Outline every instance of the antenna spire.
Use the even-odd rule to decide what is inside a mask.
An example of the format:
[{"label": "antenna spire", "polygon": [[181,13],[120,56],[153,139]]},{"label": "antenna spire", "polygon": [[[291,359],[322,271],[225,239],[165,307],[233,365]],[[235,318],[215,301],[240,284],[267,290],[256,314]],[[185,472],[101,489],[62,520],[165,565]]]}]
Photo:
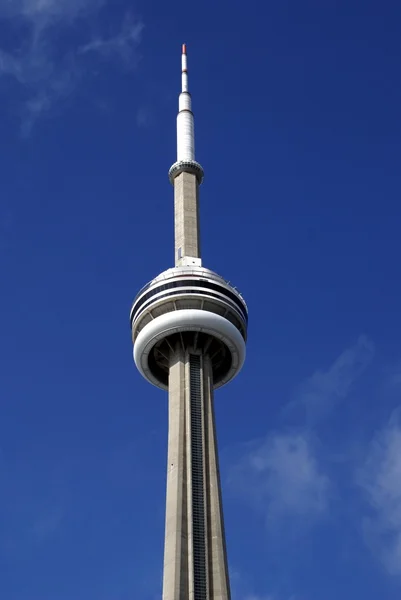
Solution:
[{"label": "antenna spire", "polygon": [[195,174],[199,185],[202,183],[204,174],[201,165],[195,161],[195,155],[194,116],[192,110],[192,103],[188,83],[188,65],[187,44],[182,44],[181,69],[181,75],[182,79],[181,92],[179,96],[179,109],[177,117],[177,160],[172,166],[169,171],[169,177],[172,184],[177,176],[183,172],[189,172]]},{"label": "antenna spire", "polygon": [[182,45],[182,89],[179,98],[179,111],[177,121],[177,161],[193,161],[195,158],[194,121],[192,110],[191,97],[188,88],[188,75],[187,52],[186,44]]},{"label": "antenna spire", "polygon": [[182,92],[188,92],[188,81],[187,62],[187,49],[186,44],[183,44],[182,47]]}]

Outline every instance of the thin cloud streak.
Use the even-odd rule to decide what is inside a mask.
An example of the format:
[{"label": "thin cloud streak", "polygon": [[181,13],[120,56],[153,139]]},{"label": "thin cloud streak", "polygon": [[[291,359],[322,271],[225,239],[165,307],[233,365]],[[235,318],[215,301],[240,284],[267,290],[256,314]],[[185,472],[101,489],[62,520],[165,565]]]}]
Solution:
[{"label": "thin cloud streak", "polygon": [[300,600],[302,599],[292,594],[284,595],[276,592],[272,593],[267,593],[265,592],[259,593],[255,591],[255,587],[244,574],[230,566],[229,570],[230,576],[232,600]]},{"label": "thin cloud streak", "polygon": [[21,16],[30,21],[37,27],[42,25],[51,21],[70,19],[76,18],[79,14],[84,13],[90,10],[97,10],[108,0],[0,0],[0,17],[4,18],[17,17]]},{"label": "thin cloud streak", "polygon": [[374,355],[374,345],[366,336],[360,336],[356,343],[341,354],[326,371],[317,371],[298,388],[295,398],[284,409],[283,416],[292,417],[295,410],[301,410],[297,431],[277,430],[269,433],[264,439],[252,442],[244,447],[242,457],[230,470],[228,483],[232,490],[264,515],[270,529],[281,523],[292,524],[297,530],[296,519],[303,528],[325,514],[329,506],[333,486],[328,475],[322,468],[316,449],[316,426],[325,417],[342,401],[349,395],[353,385],[366,369]]},{"label": "thin cloud streak", "polygon": [[374,358],[375,350],[374,343],[365,336],[360,336],[355,344],[344,351],[326,371],[317,371],[299,387],[294,400],[290,402],[284,410],[284,414],[288,416],[294,411],[304,413],[308,426],[316,426],[318,422],[328,417],[335,407],[349,395],[354,384],[361,376]]},{"label": "thin cloud streak", "polygon": [[143,23],[136,21],[131,15],[127,15],[120,30],[115,36],[105,37],[98,36],[78,50],[80,54],[97,52],[102,56],[106,58],[111,58],[116,57],[124,61],[125,64],[134,67],[136,63],[131,61],[133,60],[133,54],[132,49],[139,44],[142,38],[142,34],[144,27]]},{"label": "thin cloud streak", "polygon": [[318,516],[324,514],[329,504],[330,492],[330,480],[322,471],[318,463],[311,440],[304,434],[300,433],[294,434],[274,433],[248,451],[241,460],[231,471],[229,475],[229,484],[238,493],[246,498],[256,509],[264,514],[268,527],[276,527],[278,522],[293,517],[300,517],[305,521],[312,521]]},{"label": "thin cloud streak", "polygon": [[[121,25],[112,36],[106,37],[101,33],[89,42],[87,40],[101,8],[105,7],[109,0],[22,0],[15,2],[0,1],[0,20],[6,20],[11,29],[15,28],[15,45],[11,47],[0,47],[0,77],[7,78],[17,84],[21,117],[21,131],[23,135],[28,135],[36,121],[41,117],[49,114],[54,106],[71,95],[79,86],[91,70],[87,57],[95,55],[103,60],[117,60],[126,67],[134,68],[137,63],[137,51],[144,25],[130,14],[125,15]],[[85,26],[80,29],[80,37],[73,26],[78,19]],[[22,25],[25,32],[23,39],[18,38]],[[63,52],[57,42],[61,36],[63,40]]]},{"label": "thin cloud streak", "polygon": [[401,408],[394,412],[388,423],[375,437],[371,443],[366,461],[362,468],[358,471],[357,480],[371,509],[371,515],[363,519],[362,525],[366,541],[372,550],[378,557],[388,572],[393,575],[401,575],[401,427]]}]

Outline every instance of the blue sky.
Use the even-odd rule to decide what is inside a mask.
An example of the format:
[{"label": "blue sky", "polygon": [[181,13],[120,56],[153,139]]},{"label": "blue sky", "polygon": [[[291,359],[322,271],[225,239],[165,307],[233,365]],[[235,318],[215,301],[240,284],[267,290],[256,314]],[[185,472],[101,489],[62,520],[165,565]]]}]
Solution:
[{"label": "blue sky", "polygon": [[247,363],[238,379],[215,395],[233,600],[397,600],[401,592],[401,426],[400,139],[400,6],[397,2],[315,1],[188,3],[112,0],[0,0],[0,147],[2,160],[0,184],[0,257],[2,318],[0,341],[0,597],[5,600],[155,600],[161,597],[167,422],[167,397],[144,381],[134,368],[128,318],[130,304],[138,288],[173,263],[173,197],[166,173],[175,159],[175,121],[180,80],[180,44],[187,41],[196,125],[197,156],[207,174],[200,194],[204,264],[230,279],[243,293],[251,309]]}]

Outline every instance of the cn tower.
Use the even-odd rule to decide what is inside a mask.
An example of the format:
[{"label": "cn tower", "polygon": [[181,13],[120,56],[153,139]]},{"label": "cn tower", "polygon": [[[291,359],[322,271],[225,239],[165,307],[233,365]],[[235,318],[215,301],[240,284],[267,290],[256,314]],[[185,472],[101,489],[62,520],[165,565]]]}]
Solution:
[{"label": "cn tower", "polygon": [[248,315],[246,303],[240,293],[221,276],[202,266],[200,243],[199,208],[199,190],[204,174],[202,167],[195,159],[194,120],[188,84],[187,53],[185,44],[182,49],[182,84],[177,121],[177,160],[170,169],[169,178],[174,190],[175,248],[175,266],[163,272],[140,290],[133,303],[130,315],[135,363],[139,371],[150,383],[168,392],[169,420],[163,587],[163,600],[230,600],[230,594],[214,414],[214,390],[230,382],[239,372],[244,362]]}]

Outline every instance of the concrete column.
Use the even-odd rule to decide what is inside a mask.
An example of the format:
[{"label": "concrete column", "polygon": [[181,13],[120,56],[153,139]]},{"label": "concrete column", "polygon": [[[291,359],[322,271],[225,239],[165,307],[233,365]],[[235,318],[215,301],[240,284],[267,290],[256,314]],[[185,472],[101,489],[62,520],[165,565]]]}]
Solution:
[{"label": "concrete column", "polygon": [[176,177],[174,181],[175,228],[175,263],[177,267],[181,264],[181,260],[184,256],[200,258],[199,208],[199,186],[195,174],[183,172]]},{"label": "concrete column", "polygon": [[[163,600],[230,600],[230,592],[226,552],[214,416],[212,371],[209,357],[178,346],[172,357],[169,376],[169,420],[167,486],[163,594]],[[198,381],[202,385],[196,388],[197,392],[191,394],[190,354],[198,354],[200,359]],[[198,549],[198,566],[200,556],[204,556],[200,563],[206,566],[204,583],[200,586],[196,582],[194,576],[194,551]],[[204,545],[198,545],[194,550],[194,544],[199,543],[199,515],[204,515]],[[200,504],[198,494],[193,495],[193,477],[196,478],[198,491],[202,485],[204,501]],[[192,466],[192,451],[196,452],[194,468],[201,468],[201,481],[198,472],[194,473]],[[198,436],[192,446],[191,431]],[[191,429],[191,415],[195,418],[194,425],[195,429]],[[191,408],[191,396],[198,409]],[[202,461],[199,460],[200,443],[202,446],[201,451]],[[194,523],[197,528],[197,536],[194,535]]]},{"label": "concrete column", "polygon": [[187,480],[186,449],[187,445],[186,434],[186,409],[187,383],[185,359],[183,351],[178,347],[175,353],[171,358],[169,377],[169,419],[168,442],[167,486],[166,501],[165,536],[163,586],[163,600],[188,600],[189,594],[188,583],[188,561]]},{"label": "concrete column", "polygon": [[206,507],[208,524],[208,561],[209,599],[214,600],[231,600],[226,547],[219,468],[214,409],[214,400],[212,374],[210,359],[206,355],[203,362],[203,369],[205,412],[205,441],[207,457],[206,470],[206,487],[208,494]]}]

